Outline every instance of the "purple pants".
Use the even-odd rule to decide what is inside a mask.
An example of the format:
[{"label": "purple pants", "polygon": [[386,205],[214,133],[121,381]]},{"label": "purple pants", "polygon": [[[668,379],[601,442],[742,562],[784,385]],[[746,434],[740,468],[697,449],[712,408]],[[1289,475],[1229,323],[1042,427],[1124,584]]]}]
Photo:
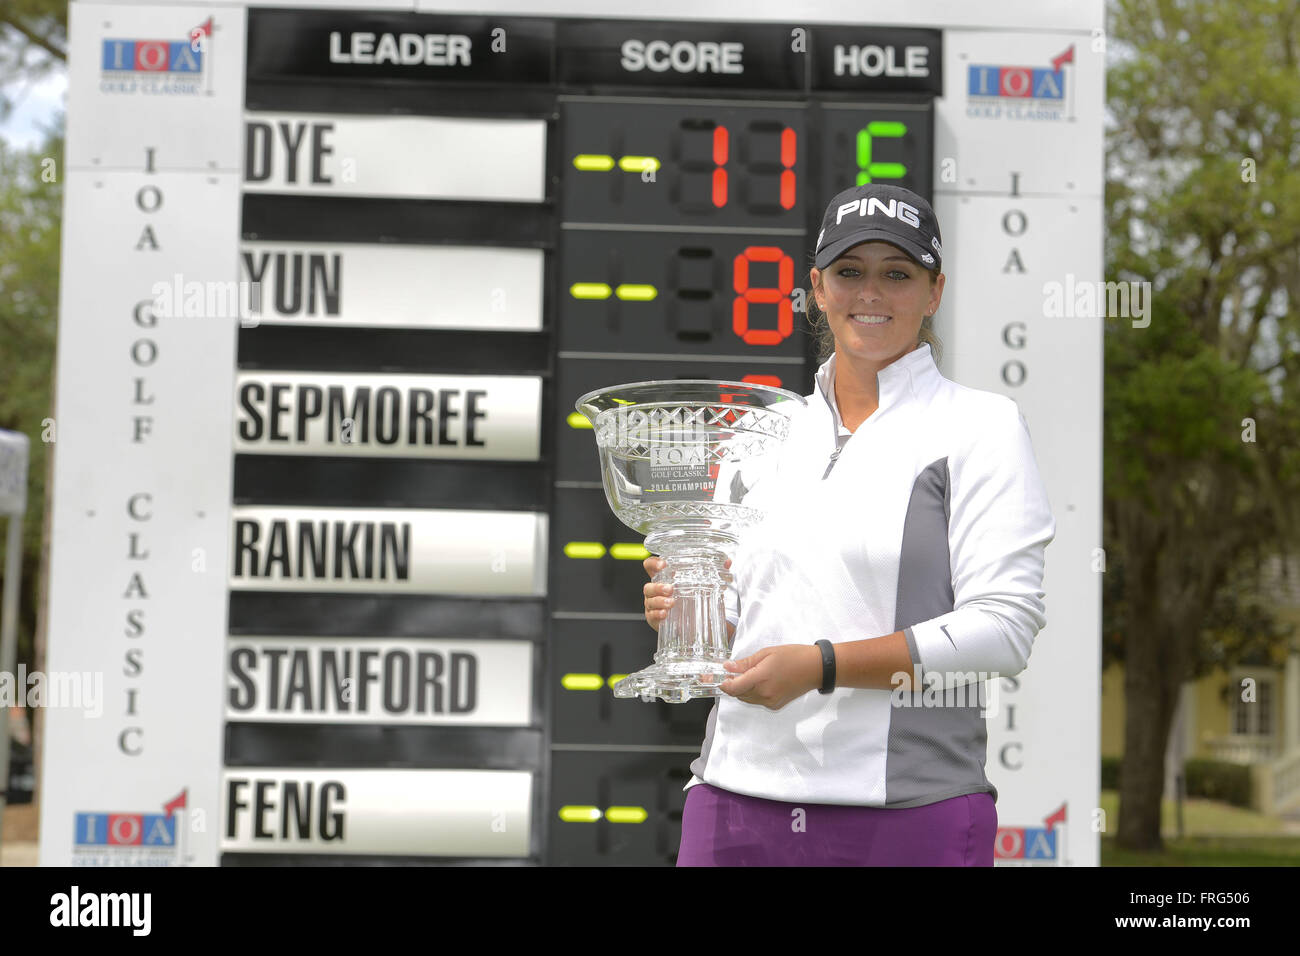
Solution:
[{"label": "purple pants", "polygon": [[990,792],[963,795],[920,807],[895,809],[808,803],[788,803],[744,795],[701,783],[689,788],[683,814],[678,866],[992,866],[998,815]]}]

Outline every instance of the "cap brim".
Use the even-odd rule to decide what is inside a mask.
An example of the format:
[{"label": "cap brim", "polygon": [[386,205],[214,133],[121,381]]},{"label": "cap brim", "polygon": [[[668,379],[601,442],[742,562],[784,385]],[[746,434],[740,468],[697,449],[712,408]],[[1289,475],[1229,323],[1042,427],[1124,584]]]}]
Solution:
[{"label": "cap brim", "polygon": [[[916,262],[918,266],[927,269],[939,268],[940,259],[920,243],[900,238],[897,233],[877,228],[867,228],[853,233],[829,244],[817,253],[814,260],[816,268],[823,269],[853,247],[867,241],[884,241],[900,249]],[[927,254],[934,256],[936,263],[932,266],[926,266],[920,257]]]}]

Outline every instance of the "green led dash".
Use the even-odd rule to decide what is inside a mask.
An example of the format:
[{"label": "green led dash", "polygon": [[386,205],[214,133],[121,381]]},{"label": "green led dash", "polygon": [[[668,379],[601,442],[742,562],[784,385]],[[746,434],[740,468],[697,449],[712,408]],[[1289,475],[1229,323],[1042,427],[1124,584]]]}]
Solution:
[{"label": "green led dash", "polygon": [[561,683],[566,690],[578,690],[582,691],[599,690],[603,685],[603,680],[599,674],[583,674],[572,673],[563,675]]},{"label": "green led dash", "polygon": [[605,816],[610,823],[625,823],[638,824],[644,822],[648,815],[644,808],[631,806],[606,807]]},{"label": "green led dash", "polygon": [[574,283],[570,288],[571,295],[578,299],[607,299],[613,291],[609,285],[604,283]]},{"label": "green led dash", "polygon": [[897,121],[875,121],[868,123],[867,129],[869,134],[874,137],[882,137],[899,138],[905,135],[907,131],[907,124]]},{"label": "green led dash", "polygon": [[560,819],[565,822],[581,823],[586,822],[597,822],[602,816],[600,808],[593,806],[562,806],[559,811]]},{"label": "green led dash", "polygon": [[624,156],[619,159],[619,168],[624,171],[633,172],[654,171],[660,169],[660,162],[656,157],[648,156]]},{"label": "green led dash", "polygon": [[568,542],[564,547],[564,556],[575,559],[598,559],[603,557],[606,552],[605,546],[597,542]]},{"label": "green led dash", "polygon": [[860,186],[868,184],[877,179],[903,179],[906,175],[906,168],[903,164],[895,163],[872,163],[867,170],[858,174],[856,185]]},{"label": "green led dash", "polygon": [[618,560],[632,560],[643,561],[649,556],[649,552],[642,544],[632,543],[615,543],[609,547],[609,555]]},{"label": "green led dash", "polygon": [[620,299],[626,301],[650,301],[656,298],[657,290],[653,285],[645,284],[620,284],[613,292]]},{"label": "green led dash", "polygon": [[614,168],[615,164],[614,158],[610,155],[592,154],[577,154],[573,160],[573,164],[579,171],[607,171]]}]

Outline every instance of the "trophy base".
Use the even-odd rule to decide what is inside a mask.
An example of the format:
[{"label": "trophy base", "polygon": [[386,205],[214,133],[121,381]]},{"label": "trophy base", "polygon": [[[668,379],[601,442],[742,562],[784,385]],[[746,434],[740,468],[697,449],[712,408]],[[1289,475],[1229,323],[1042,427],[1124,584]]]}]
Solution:
[{"label": "trophy base", "polygon": [[640,698],[643,702],[658,698],[670,703],[686,702],[691,699],[723,696],[719,684],[735,675],[724,670],[719,661],[699,660],[684,660],[661,664],[656,664],[627,676],[614,685],[613,691],[616,698]]}]

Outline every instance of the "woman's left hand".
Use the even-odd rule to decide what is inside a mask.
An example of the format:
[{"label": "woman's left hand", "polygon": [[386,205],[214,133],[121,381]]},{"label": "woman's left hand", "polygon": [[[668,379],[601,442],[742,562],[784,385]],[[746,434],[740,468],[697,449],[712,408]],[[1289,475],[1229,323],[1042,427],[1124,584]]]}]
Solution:
[{"label": "woman's left hand", "polygon": [[774,711],[779,710],[791,701],[822,686],[822,665],[820,649],[815,645],[777,645],[763,648],[749,657],[724,663],[724,668],[735,676],[719,685],[722,691],[744,702],[763,706]]}]

